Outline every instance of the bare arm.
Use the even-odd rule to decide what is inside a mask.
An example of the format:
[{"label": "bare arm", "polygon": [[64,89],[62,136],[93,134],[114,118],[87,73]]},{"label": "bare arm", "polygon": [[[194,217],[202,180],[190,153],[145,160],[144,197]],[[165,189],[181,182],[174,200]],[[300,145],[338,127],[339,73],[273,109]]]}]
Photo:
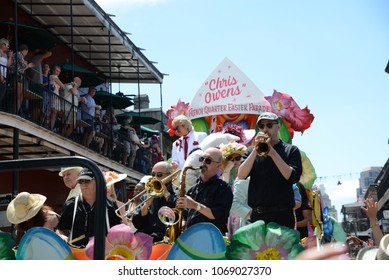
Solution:
[{"label": "bare arm", "polygon": [[58,77],[53,77],[53,79],[59,86],[60,84],[60,88],[64,88],[65,86],[59,79]]},{"label": "bare arm", "polygon": [[312,211],[309,209],[304,209],[303,211],[302,209],[303,220],[297,221],[296,226],[299,227],[307,227],[308,225],[308,221],[311,225],[312,223]]},{"label": "bare arm", "polygon": [[47,51],[43,53],[41,61],[51,56],[52,54],[52,52],[51,51]]},{"label": "bare arm", "polygon": [[141,208],[141,216],[146,216],[148,214],[148,210],[152,203],[154,199],[152,196],[151,199],[149,195],[147,195],[147,197],[148,201],[144,203],[142,207]]},{"label": "bare arm", "polygon": [[238,171],[238,175],[237,177],[242,180],[247,178],[253,166],[257,153],[255,149],[252,150],[252,151],[246,159],[239,167]]},{"label": "bare arm", "polygon": [[11,50],[9,50],[7,63],[7,67],[9,67],[12,63],[12,58],[14,54],[15,53]]},{"label": "bare arm", "polygon": [[377,206],[377,202],[375,201],[371,198],[365,200],[365,207],[361,207],[362,209],[365,213],[369,220],[373,235],[374,243],[378,247],[383,236],[383,234],[380,228],[377,218],[377,213],[378,209]]}]

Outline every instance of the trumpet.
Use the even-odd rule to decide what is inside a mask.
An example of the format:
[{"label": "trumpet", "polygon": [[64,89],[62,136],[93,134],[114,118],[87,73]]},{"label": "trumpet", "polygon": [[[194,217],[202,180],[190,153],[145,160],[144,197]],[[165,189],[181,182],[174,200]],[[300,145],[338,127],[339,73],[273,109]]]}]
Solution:
[{"label": "trumpet", "polygon": [[256,145],[255,148],[259,156],[267,156],[270,150],[270,141],[271,141],[270,137],[267,138],[261,135],[259,137],[259,141]]},{"label": "trumpet", "polygon": [[163,196],[163,194],[164,188],[166,183],[175,179],[179,174],[180,170],[178,169],[171,174],[165,178],[161,180],[155,177],[150,178],[146,183],[145,185],[145,189],[141,192],[116,209],[115,213],[118,217],[123,218],[120,214],[120,210],[125,207],[129,205],[139,197],[143,196],[146,192],[149,196],[149,197],[143,201],[143,202],[136,206],[136,208],[132,210],[128,210],[124,213],[126,217],[130,217],[150,199],[153,198],[159,198]]}]

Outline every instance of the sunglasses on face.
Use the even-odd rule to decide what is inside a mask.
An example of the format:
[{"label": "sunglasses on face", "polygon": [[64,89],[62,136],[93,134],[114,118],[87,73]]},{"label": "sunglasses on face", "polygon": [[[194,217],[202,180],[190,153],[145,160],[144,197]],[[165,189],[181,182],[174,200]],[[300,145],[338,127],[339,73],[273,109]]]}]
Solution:
[{"label": "sunglasses on face", "polygon": [[156,177],[160,178],[161,177],[165,174],[169,174],[170,173],[158,172],[153,172],[151,173],[152,177]]},{"label": "sunglasses on face", "polygon": [[215,161],[210,158],[200,157],[199,160],[199,162],[201,162],[205,161],[206,164],[211,164],[212,162],[219,163],[221,163],[216,161]]},{"label": "sunglasses on face", "polygon": [[3,43],[3,44],[5,47],[9,47],[9,46],[7,43]]},{"label": "sunglasses on face", "polygon": [[81,179],[77,181],[79,182],[77,183],[82,184],[88,184],[93,180],[85,179]]},{"label": "sunglasses on face", "polygon": [[258,124],[259,129],[264,129],[265,127],[265,126],[269,129],[270,129],[274,126],[273,125],[279,124],[277,123],[265,123],[267,124],[262,123],[260,124]]},{"label": "sunglasses on face", "polygon": [[180,127],[178,126],[177,126],[173,129],[177,132],[181,131],[180,130]]},{"label": "sunglasses on face", "polygon": [[235,157],[228,157],[227,160],[230,161],[240,161],[241,160],[241,156],[237,156]]}]

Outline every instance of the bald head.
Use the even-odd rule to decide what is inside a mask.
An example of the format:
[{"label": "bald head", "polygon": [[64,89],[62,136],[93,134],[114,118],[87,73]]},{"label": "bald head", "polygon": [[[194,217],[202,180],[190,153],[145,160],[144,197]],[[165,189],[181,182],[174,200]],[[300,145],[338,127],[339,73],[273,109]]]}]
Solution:
[{"label": "bald head", "polygon": [[[164,161],[162,161],[155,164],[152,169],[152,175],[153,177],[157,177],[160,179],[162,179],[166,177],[172,173],[173,169],[172,165],[168,162]],[[160,174],[162,174],[162,176],[157,176]]]},{"label": "bald head", "polygon": [[81,86],[82,80],[78,77],[74,77],[73,82],[74,80],[74,84],[75,82],[78,86],[79,88]]},{"label": "bald head", "polygon": [[221,169],[222,153],[219,149],[215,148],[212,147],[205,150],[203,156],[204,160],[201,163],[201,177],[204,182],[206,182],[218,173],[219,170]]}]

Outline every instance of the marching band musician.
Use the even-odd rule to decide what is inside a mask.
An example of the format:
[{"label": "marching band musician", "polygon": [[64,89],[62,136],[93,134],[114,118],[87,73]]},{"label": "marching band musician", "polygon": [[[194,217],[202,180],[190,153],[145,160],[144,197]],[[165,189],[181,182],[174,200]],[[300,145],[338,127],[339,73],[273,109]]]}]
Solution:
[{"label": "marching band musician", "polygon": [[294,209],[295,203],[294,194],[292,185],[300,180],[302,169],[301,155],[298,147],[284,142],[279,137],[279,131],[281,126],[279,116],[270,112],[263,112],[257,118],[257,125],[260,131],[255,138],[255,144],[257,147],[261,137],[269,140],[268,144],[269,150],[266,156],[260,156],[257,152],[254,146],[248,148],[245,153],[238,171],[238,179],[246,179],[250,176],[248,191],[248,204],[252,210],[250,220],[252,223],[258,220],[262,220],[266,223],[275,222],[281,225],[294,229],[295,225]]},{"label": "marching band musician", "polygon": [[227,233],[227,222],[233,198],[232,190],[226,182],[218,178],[217,174],[222,165],[222,152],[216,148],[212,147],[205,150],[203,156],[199,159],[201,163],[201,174],[196,185],[189,189],[189,190],[185,196],[177,198],[177,207],[187,209],[184,212],[184,218],[187,228],[195,224],[203,222],[209,222],[215,225],[220,230],[223,235]]},{"label": "marching band musician", "polygon": [[[160,197],[153,197],[147,193],[141,197],[140,204],[144,203],[137,212],[133,215],[132,220],[133,225],[137,228],[139,232],[143,232],[150,235],[154,238],[153,242],[162,241],[165,235],[166,229],[167,227],[160,220],[158,214],[159,209],[164,206],[172,208],[175,206],[176,196],[171,181],[168,182],[163,185],[163,195]],[[152,169],[152,177],[162,180],[172,174],[173,170],[173,166],[169,162],[165,161],[162,161],[155,164]]]}]

